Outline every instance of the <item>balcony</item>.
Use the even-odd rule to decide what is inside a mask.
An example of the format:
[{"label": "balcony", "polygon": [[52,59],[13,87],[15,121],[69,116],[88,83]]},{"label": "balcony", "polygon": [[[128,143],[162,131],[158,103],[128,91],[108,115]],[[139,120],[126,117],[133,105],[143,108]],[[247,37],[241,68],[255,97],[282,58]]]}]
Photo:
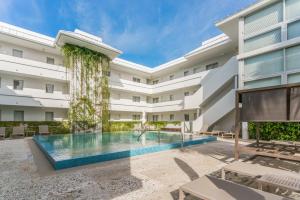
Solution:
[{"label": "balcony", "polygon": [[55,99],[34,97],[26,96],[6,95],[0,94],[0,105],[15,106],[24,106],[37,107],[56,108],[69,108],[69,101],[66,99]]},{"label": "balcony", "polygon": [[10,56],[11,55],[0,54],[0,71],[3,73],[13,74],[31,77],[33,77],[49,79],[61,81],[65,81],[67,79],[66,72],[66,68],[61,66],[49,64],[37,61],[21,58]]},{"label": "balcony", "polygon": [[110,87],[113,89],[135,92],[145,94],[151,95],[152,94],[157,94],[169,91],[185,88],[193,86],[199,85],[201,81],[206,75],[210,71],[204,71],[195,74],[179,78],[173,80],[167,81],[153,85],[150,85],[142,83],[137,83],[132,81],[121,79],[111,79],[110,82]]},{"label": "balcony", "polygon": [[183,106],[183,100],[170,101],[166,102],[162,102],[153,104],[143,102],[137,103],[139,102],[133,102],[125,100],[112,100],[110,101],[111,107],[109,108],[113,111],[118,111],[137,112],[146,112],[150,113],[157,112],[165,112],[178,111],[182,110]]},{"label": "balcony", "polygon": [[164,112],[179,111],[183,109],[183,100],[177,100],[175,101],[170,101],[157,103],[153,104],[149,104],[151,105],[151,112]]}]

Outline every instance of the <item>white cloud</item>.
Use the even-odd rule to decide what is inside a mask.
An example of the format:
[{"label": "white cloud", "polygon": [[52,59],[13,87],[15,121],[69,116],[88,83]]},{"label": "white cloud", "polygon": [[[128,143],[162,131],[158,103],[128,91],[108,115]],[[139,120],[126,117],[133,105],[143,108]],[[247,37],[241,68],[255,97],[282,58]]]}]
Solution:
[{"label": "white cloud", "polygon": [[[227,12],[229,8],[232,8],[232,3],[236,0],[228,0],[224,1],[214,0],[191,0],[187,3],[182,1],[137,1],[133,0],[129,1],[104,1],[101,5],[88,1],[71,1],[70,6],[76,15],[71,17],[75,20],[80,29],[99,35],[105,42],[122,50],[125,54],[136,55],[143,57],[155,55],[160,56],[160,62],[164,62],[178,57],[199,46],[201,42],[220,33],[214,26],[214,22],[223,17],[222,15]],[[254,1],[252,0],[243,0],[246,1]],[[240,7],[243,3],[238,4]]]}]

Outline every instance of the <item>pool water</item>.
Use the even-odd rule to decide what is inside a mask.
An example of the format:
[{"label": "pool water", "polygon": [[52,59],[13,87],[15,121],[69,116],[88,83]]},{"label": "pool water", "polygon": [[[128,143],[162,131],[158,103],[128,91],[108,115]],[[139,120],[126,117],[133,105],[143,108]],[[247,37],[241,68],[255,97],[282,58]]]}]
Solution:
[{"label": "pool water", "polygon": [[98,162],[128,157],[175,148],[181,147],[182,144],[185,146],[204,143],[216,140],[214,137],[208,136],[195,139],[186,139],[183,144],[180,133],[149,132],[144,133],[140,138],[140,132],[136,132],[131,132],[98,133],[73,134],[43,136],[39,135],[33,138],[36,143],[44,153],[55,169],[60,169]]}]

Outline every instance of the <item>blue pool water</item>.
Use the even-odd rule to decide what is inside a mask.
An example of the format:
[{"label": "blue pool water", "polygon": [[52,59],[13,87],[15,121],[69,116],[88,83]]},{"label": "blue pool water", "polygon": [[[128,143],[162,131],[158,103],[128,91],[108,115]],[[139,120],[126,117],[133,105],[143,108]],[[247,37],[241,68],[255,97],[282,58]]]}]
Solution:
[{"label": "blue pool water", "polygon": [[[146,132],[143,136],[138,139],[140,132],[121,132],[117,133],[96,133],[76,134],[58,135],[42,136],[40,135],[32,137],[36,143],[46,156],[55,169],[61,169],[83,165],[93,163],[129,157],[149,153],[175,148],[181,147],[182,143],[181,136],[179,133],[150,132]],[[195,139],[185,139],[183,145],[186,146],[197,144],[201,144],[216,140],[216,138],[211,136],[205,136]]]}]

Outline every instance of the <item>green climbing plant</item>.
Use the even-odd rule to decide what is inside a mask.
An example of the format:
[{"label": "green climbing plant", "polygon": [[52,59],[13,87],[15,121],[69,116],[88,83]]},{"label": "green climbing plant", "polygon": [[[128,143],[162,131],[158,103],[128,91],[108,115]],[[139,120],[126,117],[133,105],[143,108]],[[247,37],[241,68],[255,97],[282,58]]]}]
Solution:
[{"label": "green climbing plant", "polygon": [[110,68],[109,64],[110,60],[109,57],[99,52],[94,51],[87,48],[69,44],[65,44],[62,48],[62,52],[64,56],[64,65],[71,71],[70,76],[70,105],[68,117],[69,117],[69,121],[74,131],[79,130],[93,128],[98,128],[102,127],[102,131],[109,131],[109,119],[110,115],[109,108],[109,100],[110,96],[109,85],[109,76]]}]

